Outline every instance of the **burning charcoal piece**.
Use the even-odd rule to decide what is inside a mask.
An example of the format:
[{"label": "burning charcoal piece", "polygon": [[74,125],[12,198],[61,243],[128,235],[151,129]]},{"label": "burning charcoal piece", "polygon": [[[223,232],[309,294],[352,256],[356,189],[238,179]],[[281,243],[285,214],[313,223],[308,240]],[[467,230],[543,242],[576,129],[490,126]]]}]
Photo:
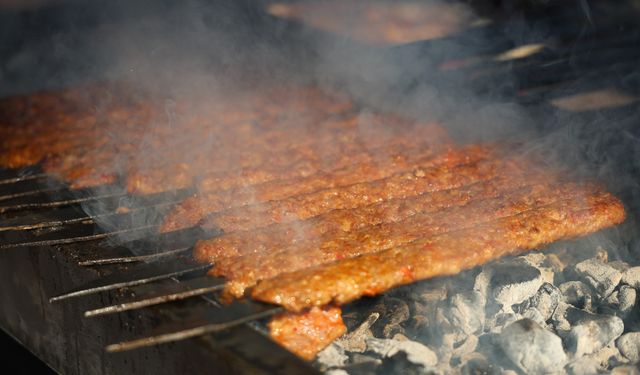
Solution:
[{"label": "burning charcoal piece", "polygon": [[610,371],[611,375],[640,375],[640,370],[635,366],[631,366],[624,365],[616,367]]},{"label": "burning charcoal piece", "polygon": [[386,298],[385,301],[386,308],[382,315],[386,323],[384,326],[382,334],[384,338],[390,338],[399,333],[404,333],[404,328],[400,325],[410,318],[410,312],[408,304],[399,298]]},{"label": "burning charcoal piece", "polygon": [[623,335],[616,340],[616,345],[624,357],[630,360],[631,362],[636,363],[640,361],[640,332],[631,332]]},{"label": "burning charcoal piece", "polygon": [[487,294],[494,301],[501,306],[503,311],[511,311],[513,305],[521,303],[534,295],[541,285],[543,281],[541,277],[541,271],[522,260],[517,260],[510,262],[504,262],[485,268],[482,272],[476,279],[476,289],[483,289],[482,283],[484,278],[488,283],[486,286]]},{"label": "burning charcoal piece", "polygon": [[522,319],[511,324],[502,331],[499,341],[501,347],[505,354],[519,369],[525,373],[548,373],[560,371],[568,360],[562,346],[562,339],[551,332],[546,330],[534,322],[528,319]]},{"label": "burning charcoal piece", "polygon": [[595,289],[603,299],[604,298],[611,294],[622,278],[622,273],[598,259],[592,258],[579,263],[574,266],[574,271],[581,280]]},{"label": "burning charcoal piece", "polygon": [[543,321],[550,319],[558,304],[562,298],[562,294],[560,290],[550,283],[544,283],[538,290],[533,297],[521,305],[520,310],[524,315],[527,311],[534,310],[538,313]]},{"label": "burning charcoal piece", "polygon": [[323,367],[328,368],[336,367],[340,367],[344,366],[348,358],[343,347],[335,343],[333,343],[320,352],[317,356],[317,360],[319,364]]},{"label": "burning charcoal piece", "polygon": [[373,336],[371,329],[371,327],[380,317],[380,313],[376,312],[370,314],[368,318],[359,326],[354,330],[346,334],[337,341],[346,351],[359,353],[363,353],[366,349],[366,344],[365,339]]},{"label": "burning charcoal piece", "polygon": [[[610,266],[623,273],[623,279],[624,277],[624,272],[628,270],[630,267],[630,265],[623,261],[618,260],[614,261],[608,262],[609,266]],[[640,266],[639,269],[640,271]]]},{"label": "burning charcoal piece", "polygon": [[403,341],[392,339],[380,339],[371,337],[366,339],[367,349],[378,354],[384,358],[393,356],[400,352],[405,353],[408,361],[428,368],[437,364],[438,359],[435,353],[427,347],[417,342],[409,340]]},{"label": "burning charcoal piece", "polygon": [[580,281],[570,281],[564,283],[559,286],[559,289],[562,293],[565,302],[581,309],[592,311],[593,307],[593,300],[596,298],[592,289],[584,283]]},{"label": "burning charcoal piece", "polygon": [[399,352],[394,355],[383,361],[381,365],[377,368],[375,370],[374,374],[384,375],[391,374],[421,375],[425,373],[424,368],[411,362],[408,358],[407,354],[403,352]]},{"label": "burning charcoal piece", "polygon": [[571,327],[569,331],[563,334],[565,345],[570,353],[576,357],[580,357],[584,355],[594,353],[598,351],[609,344],[623,333],[624,329],[624,323],[620,318],[610,315],[596,315],[570,306],[565,312],[565,316]]},{"label": "burning charcoal piece", "polygon": [[640,266],[636,267],[633,267],[626,270],[623,274],[621,279],[622,283],[629,285],[635,288],[636,289],[640,289]]},{"label": "burning charcoal piece", "polygon": [[478,353],[473,353],[473,355],[463,358],[463,364],[459,373],[471,375],[492,374],[497,373],[494,367],[485,357]]},{"label": "burning charcoal piece", "polygon": [[468,335],[480,332],[483,328],[484,322],[484,306],[485,302],[483,297],[478,291],[469,291],[471,292],[457,294],[452,297],[449,306],[448,317],[453,326]]},{"label": "burning charcoal piece", "polygon": [[635,306],[637,297],[637,290],[627,285],[622,285],[618,293],[618,313],[620,317],[624,319],[624,318],[628,317],[631,312]]}]

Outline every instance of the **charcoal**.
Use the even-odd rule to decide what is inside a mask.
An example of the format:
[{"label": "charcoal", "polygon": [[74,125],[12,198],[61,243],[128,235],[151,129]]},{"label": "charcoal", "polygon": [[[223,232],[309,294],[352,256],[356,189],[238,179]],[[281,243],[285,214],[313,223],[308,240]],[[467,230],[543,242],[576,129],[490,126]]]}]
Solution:
[{"label": "charcoal", "polygon": [[391,339],[382,339],[370,337],[366,339],[367,349],[379,355],[384,358],[391,357],[400,352],[405,353],[408,361],[428,368],[436,365],[438,361],[436,354],[430,349],[424,345],[415,341],[407,340],[402,341]]},{"label": "charcoal", "polygon": [[487,375],[496,373],[496,370],[491,362],[490,362],[481,354],[476,352],[471,355],[462,358],[462,365],[460,371],[461,374],[468,375]]},{"label": "charcoal", "polygon": [[640,370],[638,367],[634,366],[622,365],[623,366],[618,366],[612,369],[610,373],[612,375],[640,375]]},{"label": "charcoal", "polygon": [[453,346],[452,356],[459,358],[463,357],[475,351],[478,345],[479,340],[477,336],[473,335],[470,335],[463,341]]},{"label": "charcoal", "polygon": [[368,337],[372,337],[371,326],[377,321],[380,316],[380,314],[376,312],[370,314],[368,318],[359,326],[354,330],[342,336],[337,342],[341,346],[347,351],[361,353],[366,350],[366,344],[365,339]]},{"label": "charcoal", "polygon": [[488,323],[491,328],[490,331],[494,333],[500,333],[504,327],[520,319],[521,319],[521,315],[513,313],[499,313],[495,315],[490,319],[488,319]]},{"label": "charcoal", "polygon": [[534,308],[530,308],[522,313],[521,315],[524,319],[525,318],[529,319],[535,322],[544,327],[547,325],[546,320],[543,316],[538,310]]},{"label": "charcoal", "polygon": [[624,323],[619,317],[611,315],[597,315],[573,307],[569,307],[564,311],[564,316],[572,328],[562,334],[567,350],[576,357],[580,357],[587,354],[595,353],[609,344],[621,335],[624,330]]},{"label": "charcoal", "polygon": [[344,366],[348,359],[348,358],[343,347],[335,343],[333,343],[320,352],[317,357],[317,360],[320,365],[325,368],[340,367]]},{"label": "charcoal", "polygon": [[342,369],[332,369],[325,372],[325,375],[349,375],[349,374],[346,370]]},{"label": "charcoal", "polygon": [[[550,319],[558,304],[562,298],[562,294],[560,290],[550,283],[545,282],[538,290],[535,295],[528,300],[519,305],[515,310],[526,317],[536,317],[544,322]],[[532,320],[538,321],[536,318]]]},{"label": "charcoal", "polygon": [[624,276],[624,272],[628,270],[630,267],[630,265],[626,262],[618,260],[616,261],[612,261],[608,263],[610,266],[623,273],[623,277]]},{"label": "charcoal", "polygon": [[417,375],[421,375],[425,373],[425,369],[421,365],[417,365],[409,359],[409,354],[402,352],[398,352],[382,362],[381,366],[376,369],[375,374],[385,375],[390,374],[398,374]]},{"label": "charcoal", "polygon": [[566,266],[565,262],[563,262],[556,254],[550,253],[552,254],[548,254],[545,260],[542,265],[549,268],[556,273],[562,273],[564,270]]},{"label": "charcoal", "polygon": [[636,303],[637,297],[637,291],[632,287],[626,285],[622,285],[618,293],[618,303],[619,301],[618,312],[619,316],[624,319],[630,315],[634,308]]},{"label": "charcoal", "polygon": [[546,330],[536,323],[528,319],[521,319],[507,326],[500,335],[499,343],[504,353],[513,363],[517,368],[525,373],[547,373],[559,371],[562,369],[567,361],[567,357],[564,352],[561,339],[550,331]]},{"label": "charcoal", "polygon": [[624,357],[630,360],[631,362],[636,363],[640,361],[640,332],[631,332],[623,335],[616,340],[616,345]]},{"label": "charcoal", "polygon": [[483,270],[476,278],[474,289],[487,296],[490,301],[499,304],[503,311],[510,311],[512,305],[519,304],[533,296],[539,288],[543,282],[540,270],[521,259],[498,264],[486,267]]},{"label": "charcoal", "polygon": [[575,265],[573,271],[579,279],[589,285],[598,293],[601,298],[605,298],[612,293],[622,278],[622,273],[596,257],[581,262]]},{"label": "charcoal", "polygon": [[554,270],[550,267],[546,265],[547,261],[547,256],[542,253],[534,252],[518,258],[519,262],[521,260],[534,267],[540,270],[542,279],[545,283],[553,283],[554,279]]},{"label": "charcoal", "polygon": [[640,289],[640,266],[636,266],[638,267],[633,267],[628,269],[623,273],[622,278],[622,283],[629,285],[636,289]]},{"label": "charcoal", "polygon": [[449,321],[459,330],[468,335],[480,332],[483,328],[484,320],[484,298],[478,291],[470,291],[469,292],[456,294],[450,300],[448,312]]},{"label": "charcoal", "polygon": [[575,359],[572,363],[567,366],[567,372],[572,375],[581,375],[601,373],[608,373],[609,369],[624,363],[629,362],[620,353],[614,344],[610,344],[592,354]]},{"label": "charcoal", "polygon": [[629,361],[620,353],[620,351],[613,342],[601,349],[597,352],[588,356],[587,358],[594,361],[598,365],[600,369],[605,370],[627,362]]},{"label": "charcoal", "polygon": [[388,338],[392,337],[398,333],[404,333],[404,328],[400,325],[410,318],[410,310],[408,304],[404,301],[397,298],[386,298],[385,300],[386,310],[381,317],[385,322],[382,333],[383,337]]},{"label": "charcoal", "polygon": [[563,296],[563,301],[583,310],[593,311],[594,300],[598,297],[594,294],[594,290],[582,281],[569,281],[560,285],[559,289]]},{"label": "charcoal", "polygon": [[573,362],[569,364],[565,367],[566,373],[569,375],[586,375],[595,374],[599,373],[599,366],[596,360],[588,359],[583,357],[578,360]]}]

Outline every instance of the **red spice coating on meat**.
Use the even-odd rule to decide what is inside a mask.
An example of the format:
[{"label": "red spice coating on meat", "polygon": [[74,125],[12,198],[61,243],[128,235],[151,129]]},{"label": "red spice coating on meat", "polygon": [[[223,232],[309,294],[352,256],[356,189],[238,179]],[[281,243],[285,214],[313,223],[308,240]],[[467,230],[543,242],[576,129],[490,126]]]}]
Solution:
[{"label": "red spice coating on meat", "polygon": [[[246,289],[253,286],[259,280],[271,278],[283,273],[292,272],[332,262],[338,260],[351,258],[364,254],[372,253],[399,246],[421,239],[513,215],[560,201],[578,191],[587,195],[596,190],[575,184],[565,184],[559,185],[539,184],[504,193],[496,198],[485,200],[476,200],[466,205],[426,214],[417,214],[404,221],[377,225],[350,232],[332,233],[316,238],[311,238],[283,249],[274,249],[245,256],[219,259],[209,273],[215,276],[224,276],[227,280],[226,293],[238,298],[243,296]],[[585,200],[585,196],[576,196],[575,201]]]},{"label": "red spice coating on meat", "polygon": [[275,316],[268,324],[270,336],[272,339],[293,353],[306,360],[311,360],[323,349],[333,341],[345,333],[346,329],[341,316],[341,309],[338,307],[314,307],[308,311],[301,313],[285,313]]},{"label": "red spice coating on meat", "polygon": [[[582,199],[570,199],[545,207],[527,211],[520,214],[470,228],[416,241],[407,245],[285,274],[260,282],[252,291],[252,297],[258,300],[282,305],[290,311],[299,311],[314,306],[322,306],[330,303],[343,304],[366,295],[376,295],[396,286],[432,277],[451,275],[508,254],[536,248],[555,241],[588,234],[623,221],[625,217],[624,207],[616,198],[605,192],[582,195]],[[407,266],[411,271],[408,275]]]}]

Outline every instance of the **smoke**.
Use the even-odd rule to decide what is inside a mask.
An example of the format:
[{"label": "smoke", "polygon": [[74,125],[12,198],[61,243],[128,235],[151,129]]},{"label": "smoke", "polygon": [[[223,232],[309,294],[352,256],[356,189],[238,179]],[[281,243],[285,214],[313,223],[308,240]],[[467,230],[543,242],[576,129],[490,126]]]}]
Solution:
[{"label": "smoke", "polygon": [[[569,166],[573,173],[602,181],[630,207],[631,220],[618,231],[589,238],[625,259],[639,256],[635,211],[640,205],[638,179],[639,164],[637,113],[632,102],[626,109],[602,109],[576,114],[544,104],[526,107],[513,100],[521,78],[535,78],[515,60],[495,62],[492,57],[519,46],[532,44],[546,46],[537,54],[558,48],[555,30],[514,13],[502,28],[480,28],[463,31],[459,38],[425,42],[420,41],[396,47],[363,43],[342,35],[336,35],[276,19],[262,11],[263,2],[190,0],[184,1],[121,1],[57,2],[38,10],[5,10],[0,17],[0,96],[103,80],[124,81],[136,88],[160,94],[154,100],[154,115],[132,120],[134,125],[144,126],[145,131],[132,142],[117,120],[105,125],[113,127],[109,134],[113,144],[131,143],[135,169],[154,173],[175,161],[166,159],[166,150],[181,150],[181,160],[237,165],[242,159],[232,152],[239,144],[217,133],[198,133],[197,142],[191,134],[179,130],[198,120],[197,113],[213,113],[230,102],[230,98],[239,98],[248,114],[261,111],[260,103],[254,103],[252,94],[271,84],[285,88],[305,81],[352,96],[358,105],[353,110],[366,133],[370,108],[387,111],[428,122],[439,121],[459,143],[500,139],[522,142],[516,153],[543,156],[546,164]],[[143,211],[131,213],[126,223],[108,216],[98,219],[103,230],[121,229],[124,225],[147,226],[160,222],[163,212]],[[83,209],[92,216],[116,207],[135,207],[138,200],[125,197],[106,205],[101,201],[84,204]],[[313,131],[312,121],[302,117],[294,120],[280,119],[292,130]],[[588,29],[599,22],[597,9],[582,7],[576,18],[588,17]],[[114,170],[124,174],[130,161],[119,153],[109,162]],[[116,99],[105,94],[93,103],[97,112],[105,111]],[[228,160],[206,160],[208,155],[228,155]],[[137,237],[129,232],[116,239],[124,242]],[[570,84],[577,88],[583,83],[579,77]],[[475,68],[485,80],[470,74]],[[458,63],[463,69],[445,69]],[[159,201],[176,198],[161,196]],[[629,77],[637,77],[637,68]]]}]

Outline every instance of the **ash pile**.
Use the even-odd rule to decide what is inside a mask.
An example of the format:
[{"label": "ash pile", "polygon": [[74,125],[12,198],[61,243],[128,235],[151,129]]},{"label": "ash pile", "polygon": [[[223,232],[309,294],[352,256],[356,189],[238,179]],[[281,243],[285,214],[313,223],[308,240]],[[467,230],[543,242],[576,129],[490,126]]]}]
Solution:
[{"label": "ash pile", "polygon": [[316,366],[330,375],[403,373],[410,374],[450,373],[475,374],[536,374],[540,373],[567,374],[640,374],[637,367],[640,361],[640,268],[620,259],[619,252],[584,242],[550,250],[502,260],[454,277],[432,280],[411,287],[401,288],[381,297],[359,302],[344,312],[344,319],[349,329],[347,334],[320,353],[316,361]]}]

